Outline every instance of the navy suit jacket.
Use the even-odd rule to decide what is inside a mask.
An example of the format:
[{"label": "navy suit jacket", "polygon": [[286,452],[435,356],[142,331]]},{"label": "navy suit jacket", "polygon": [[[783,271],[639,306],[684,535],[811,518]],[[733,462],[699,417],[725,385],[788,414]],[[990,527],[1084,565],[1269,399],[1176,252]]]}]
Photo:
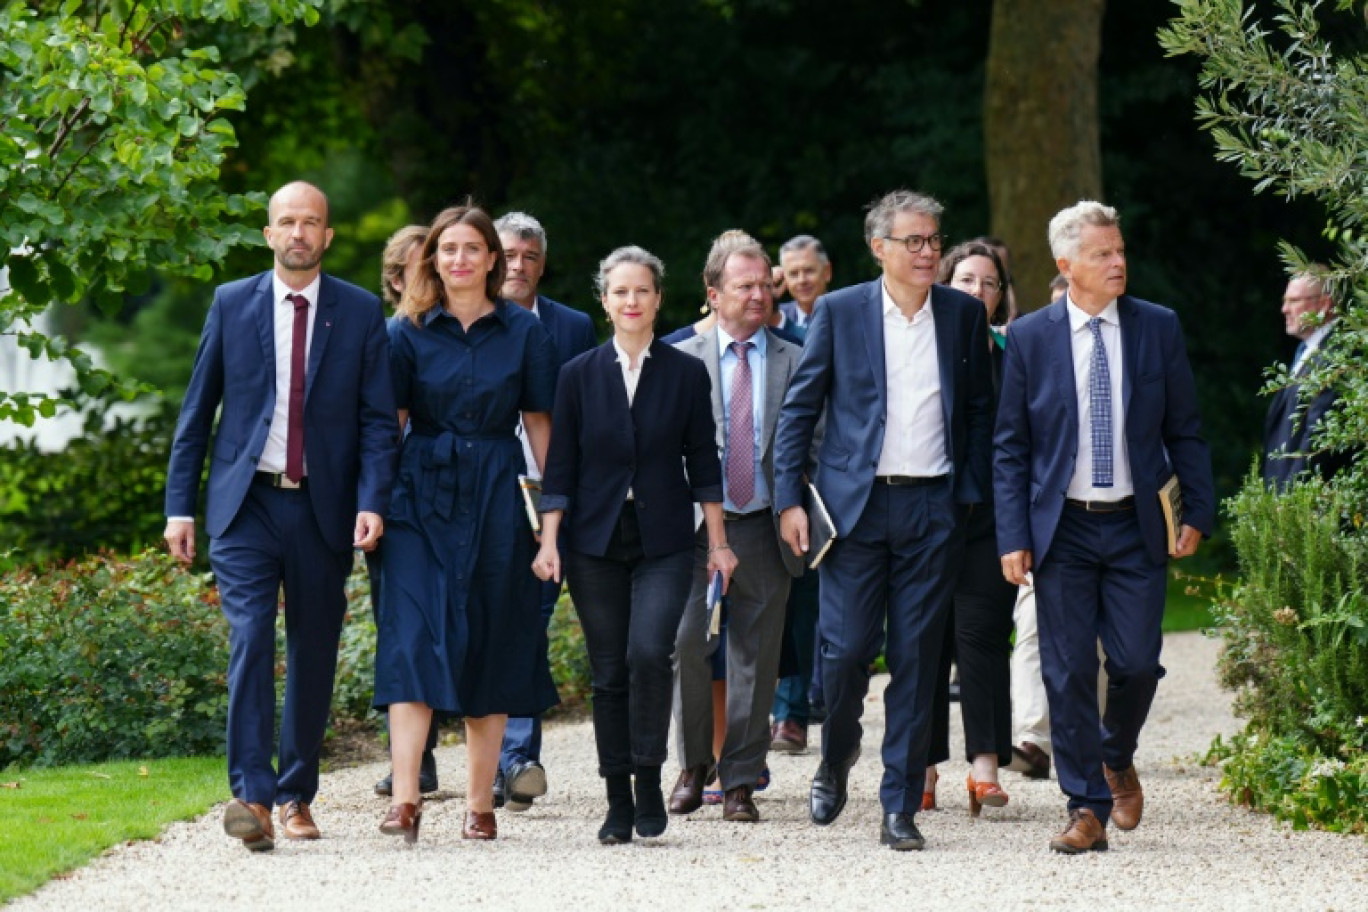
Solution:
[{"label": "navy suit jacket", "polygon": [[[397,451],[398,426],[389,368],[388,343],[380,301],[375,295],[325,274],[321,279],[307,370],[304,419],[308,494],[324,540],[335,550],[350,550],[357,511],[387,514]],[[172,447],[165,500],[167,516],[195,516],[202,467],[210,446],[215,414],[222,405],[222,414],[214,433],[207,494],[206,529],[211,538],[224,534],[242,505],[265,446],[276,398],[276,382],[272,271],[219,286],[209,310]]]},{"label": "navy suit jacket", "polygon": [[597,338],[592,319],[586,314],[543,296],[537,295],[537,308],[540,320],[551,336],[557,347],[558,364],[562,366],[577,356],[597,346]]},{"label": "navy suit jacket", "polygon": [[[825,430],[819,450],[815,482],[840,536],[848,535],[863,512],[870,495],[883,446],[887,412],[887,372],[885,367],[882,282],[876,280],[823,295],[816,303],[799,364],[782,407],[775,445],[775,510],[802,505],[802,487],[809,447],[825,405]],[[977,298],[938,284],[931,289],[928,304],[934,318],[946,444],[955,497],[962,504],[983,502],[989,485],[993,402],[985,307]]]},{"label": "navy suit jacket", "polygon": [[[1357,451],[1335,450],[1319,450],[1315,437],[1318,425],[1339,403],[1339,391],[1332,387],[1321,390],[1307,401],[1302,400],[1300,384],[1294,383],[1274,393],[1266,419],[1261,474],[1266,484],[1279,489],[1286,487],[1295,476],[1312,469],[1327,480],[1349,466],[1357,456]],[[1314,353],[1307,358],[1309,369],[1319,365],[1324,347],[1336,334],[1331,330]]]},{"label": "navy suit jacket", "polygon": [[645,556],[654,557],[694,547],[694,502],[723,502],[721,467],[717,452],[709,376],[703,362],[655,339],[643,364],[635,396],[631,406],[612,340],[573,359],[562,368],[552,413],[553,426],[540,506],[541,511],[565,510],[562,522],[567,547],[594,556],[603,556],[631,487]]},{"label": "navy suit jacket", "polygon": [[[1008,333],[995,434],[994,481],[999,554],[1029,549],[1037,567],[1046,559],[1078,458],[1079,412],[1066,298],[1044,308],[1014,321]],[[1215,503],[1209,450],[1203,438],[1195,386],[1178,317],[1172,310],[1123,294],[1118,300],[1123,369],[1126,451],[1134,486],[1136,513],[1149,558],[1158,565],[1166,561],[1169,548],[1157,491],[1176,472],[1179,478],[1184,507],[1183,523],[1209,536],[1214,525]]]}]

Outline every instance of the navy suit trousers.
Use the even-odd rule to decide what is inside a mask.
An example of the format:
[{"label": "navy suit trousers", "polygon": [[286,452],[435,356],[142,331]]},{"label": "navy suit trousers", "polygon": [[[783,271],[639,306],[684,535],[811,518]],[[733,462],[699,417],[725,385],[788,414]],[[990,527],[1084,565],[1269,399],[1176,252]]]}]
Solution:
[{"label": "navy suit trousers", "polygon": [[[270,806],[296,800],[312,803],[319,785],[319,758],[330,710],[339,639],[346,608],[345,583],[353,562],[352,550],[334,551],[323,540],[306,490],[281,490],[253,481],[235,520],[210,545],[210,562],[218,583],[222,609],[230,628],[229,703],[227,758],[232,795],[244,801]],[[287,674],[279,743],[279,776],[272,764],[272,746],[275,742],[275,627],[282,584],[284,588]]]},{"label": "navy suit trousers", "polygon": [[885,693],[886,720],[880,800],[885,812],[915,814],[920,808],[931,729],[932,700],[960,544],[957,519],[959,512],[949,483],[912,487],[895,487],[876,482],[861,517],[848,536],[835,543],[820,567],[820,634],[823,683],[828,714],[823,730],[823,758],[833,764],[848,762],[859,748],[862,731],[859,721],[869,683],[869,667],[884,642],[890,681]]},{"label": "navy suit trousers", "polygon": [[[1092,513],[1066,505],[1045,561],[1034,572],[1042,668],[1050,712],[1054,760],[1060,785],[1071,809],[1090,808],[1105,825],[1110,815],[1113,800],[1101,766],[1119,770],[1130,767],[1140,734],[1164,670],[1160,664],[1167,564],[1154,564],[1147,554],[1135,511]],[[1105,715],[1099,718],[1097,683],[1099,637],[1106,655],[1108,683]]]}]

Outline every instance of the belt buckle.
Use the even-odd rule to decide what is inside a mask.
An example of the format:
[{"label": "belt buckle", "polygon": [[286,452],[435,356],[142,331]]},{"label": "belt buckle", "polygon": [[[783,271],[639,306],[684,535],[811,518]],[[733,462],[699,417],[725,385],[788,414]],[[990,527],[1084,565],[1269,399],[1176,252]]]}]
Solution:
[{"label": "belt buckle", "polygon": [[276,477],[276,487],[288,490],[297,490],[303,487],[303,479],[299,482],[292,481],[283,473],[279,473]]}]

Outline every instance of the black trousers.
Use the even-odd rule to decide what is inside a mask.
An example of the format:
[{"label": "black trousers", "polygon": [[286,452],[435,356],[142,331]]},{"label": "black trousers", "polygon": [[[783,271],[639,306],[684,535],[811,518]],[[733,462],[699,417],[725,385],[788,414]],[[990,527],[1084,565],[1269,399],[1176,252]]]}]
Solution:
[{"label": "black trousers", "polygon": [[990,503],[974,505],[967,523],[965,545],[955,587],[951,620],[946,627],[934,699],[929,764],[938,764],[949,760],[949,684],[951,660],[958,662],[961,694],[960,699],[967,761],[980,754],[996,754],[1000,766],[1011,762],[1010,644],[1016,588],[1003,578],[996,540],[994,512]]}]

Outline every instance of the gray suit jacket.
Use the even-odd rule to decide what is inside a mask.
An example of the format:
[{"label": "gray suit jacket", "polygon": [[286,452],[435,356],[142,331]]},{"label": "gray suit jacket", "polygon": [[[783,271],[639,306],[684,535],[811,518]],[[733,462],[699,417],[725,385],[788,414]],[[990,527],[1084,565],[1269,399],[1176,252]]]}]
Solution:
[{"label": "gray suit jacket", "polygon": [[[779,412],[793,374],[797,367],[802,351],[800,347],[784,340],[766,328],[766,370],[764,394],[761,465],[772,499],[774,490],[773,445]],[[720,369],[716,328],[678,343],[674,347],[703,361],[711,379],[713,410],[719,459],[724,449],[726,429],[720,380]],[[788,545],[778,538],[778,522],[776,513],[775,525],[780,554],[789,573],[795,577],[802,574],[804,567],[802,559],[794,555]]]}]

